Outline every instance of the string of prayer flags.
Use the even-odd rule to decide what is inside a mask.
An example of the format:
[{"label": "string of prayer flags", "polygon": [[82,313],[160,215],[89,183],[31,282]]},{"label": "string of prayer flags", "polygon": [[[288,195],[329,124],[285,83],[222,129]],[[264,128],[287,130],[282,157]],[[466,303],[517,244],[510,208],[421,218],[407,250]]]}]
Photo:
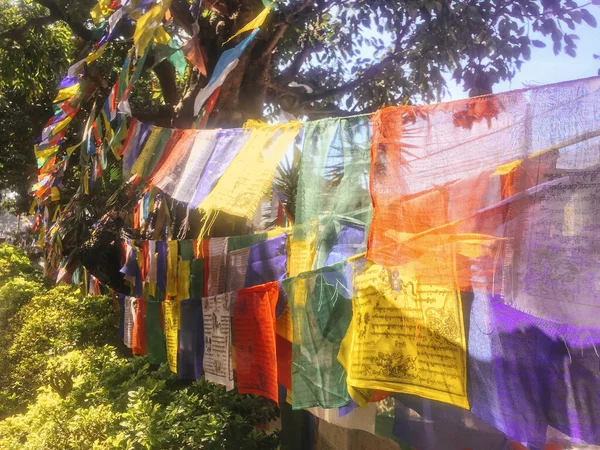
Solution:
[{"label": "string of prayer flags", "polygon": [[227,391],[232,390],[234,385],[232,355],[231,328],[231,306],[235,299],[235,293],[225,293],[210,297],[204,297],[202,300],[202,308],[204,324],[204,345],[203,366],[206,379],[215,383],[220,384],[225,386]]},{"label": "string of prayer flags", "polygon": [[238,392],[243,393],[261,395],[278,403],[278,388],[277,383],[278,377],[275,332],[275,310],[279,294],[278,284],[274,282],[239,290],[235,301],[233,319],[233,328],[235,339],[236,380]]},{"label": "string of prayer flags", "polygon": [[214,149],[205,165],[199,180],[197,184],[195,192],[189,206],[191,208],[197,208],[209,194],[219,179],[227,169],[235,157],[245,145],[250,136],[249,130],[243,129],[221,129],[217,131],[216,143]]}]

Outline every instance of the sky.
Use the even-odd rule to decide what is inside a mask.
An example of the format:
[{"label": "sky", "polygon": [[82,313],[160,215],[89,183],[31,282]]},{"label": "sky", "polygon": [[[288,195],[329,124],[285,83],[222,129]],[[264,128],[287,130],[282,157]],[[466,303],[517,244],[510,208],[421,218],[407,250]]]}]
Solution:
[{"label": "sky", "polygon": [[[589,10],[595,17],[599,25],[596,29],[588,26],[581,26],[574,31],[581,39],[577,42],[577,56],[574,58],[562,53],[558,56],[554,55],[551,42],[546,48],[532,48],[531,59],[523,64],[522,68],[510,82],[503,82],[494,86],[494,93],[498,93],[534,85],[549,84],[564,81],[597,76],[600,68],[600,59],[593,59],[594,54],[600,55],[600,8],[590,6]],[[448,87],[451,93],[443,100],[454,100],[468,97],[468,93],[463,91],[462,87],[457,86],[455,80],[448,80]],[[543,39],[548,44],[549,40]]]}]

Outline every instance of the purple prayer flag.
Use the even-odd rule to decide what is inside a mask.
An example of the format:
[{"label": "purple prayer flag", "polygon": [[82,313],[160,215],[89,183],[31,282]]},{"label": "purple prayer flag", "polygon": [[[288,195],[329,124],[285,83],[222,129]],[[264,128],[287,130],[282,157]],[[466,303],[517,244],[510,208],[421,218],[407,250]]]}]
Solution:
[{"label": "purple prayer flag", "polygon": [[127,276],[131,277],[135,277],[138,268],[137,263],[136,254],[136,250],[133,248],[131,248],[128,253],[125,264],[120,270],[120,272]]},{"label": "purple prayer flag", "polygon": [[396,394],[395,399],[395,409],[393,429],[393,434],[402,442],[416,448],[443,450],[472,449],[509,450],[513,447],[504,434],[470,412],[452,405],[421,398],[416,396]]},{"label": "purple prayer flag", "polygon": [[329,266],[347,259],[350,257],[365,251],[365,233],[364,226],[359,224],[343,223],[340,231],[337,235],[334,243],[325,261],[324,266]]},{"label": "purple prayer flag", "polygon": [[216,145],[204,168],[199,180],[196,191],[190,203],[190,208],[197,208],[200,204],[208,195],[218,180],[223,174],[233,159],[239,152],[249,137],[249,133],[243,129],[221,129],[217,134]]},{"label": "purple prayer flag", "polygon": [[138,135],[133,137],[134,140],[127,150],[123,156],[123,172],[127,174],[131,171],[132,167],[140,152],[142,148],[143,144],[150,133],[152,125],[147,123],[141,123],[140,127],[140,131]]},{"label": "purple prayer flag", "polygon": [[511,439],[533,447],[543,448],[549,435],[562,433],[563,443],[579,443],[600,444],[600,379],[599,372],[600,360],[597,349],[600,345],[600,330],[553,322],[526,314],[504,304],[500,296],[491,297],[485,293],[476,293],[471,312],[469,339],[469,357],[470,399],[473,413],[504,432]]},{"label": "purple prayer flag", "polygon": [[246,276],[245,287],[249,287],[263,284],[275,281],[279,281],[286,277],[287,269],[287,234],[283,235],[264,241],[256,243],[250,246]]},{"label": "purple prayer flag", "polygon": [[339,417],[343,417],[350,413],[359,407],[358,406],[351,397],[350,400],[348,404],[339,408],[339,412],[338,413]]},{"label": "purple prayer flag", "polygon": [[204,335],[202,308],[202,302],[200,298],[197,299],[190,299],[181,301],[180,306],[179,354],[178,355],[178,378],[184,380],[193,380],[201,377],[203,369]]},{"label": "purple prayer flag", "polygon": [[77,76],[65,76],[61,81],[58,87],[58,90],[73,86],[79,82],[79,77]]},{"label": "purple prayer flag", "polygon": [[156,241],[157,263],[157,288],[163,292],[166,292],[166,283],[167,261],[167,251],[168,245],[166,241]]}]

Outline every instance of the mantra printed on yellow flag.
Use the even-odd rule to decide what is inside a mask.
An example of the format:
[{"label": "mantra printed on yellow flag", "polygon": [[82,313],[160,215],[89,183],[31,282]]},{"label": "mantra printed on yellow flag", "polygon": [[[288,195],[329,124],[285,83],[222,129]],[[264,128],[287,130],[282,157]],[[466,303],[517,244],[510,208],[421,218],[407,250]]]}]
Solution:
[{"label": "mantra printed on yellow flag", "polygon": [[451,263],[446,267],[442,267],[445,258],[440,258],[437,264],[435,277],[421,277],[418,269],[420,264],[434,261],[417,260],[402,267],[388,268],[363,260],[355,263],[354,269],[355,273],[352,322],[342,342],[338,358],[346,370],[348,390],[357,402],[361,399],[358,390],[370,389],[411,394],[465,408],[469,407],[466,389],[466,343],[462,311],[461,296],[456,284],[430,284],[433,279],[453,280]]}]

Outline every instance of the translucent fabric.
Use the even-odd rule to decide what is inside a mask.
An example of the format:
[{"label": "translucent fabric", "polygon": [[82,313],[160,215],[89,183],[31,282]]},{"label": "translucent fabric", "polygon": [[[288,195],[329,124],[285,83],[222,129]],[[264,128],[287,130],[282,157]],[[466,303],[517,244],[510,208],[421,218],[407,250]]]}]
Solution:
[{"label": "translucent fabric", "polygon": [[252,219],[261,200],[268,191],[275,173],[277,166],[293,142],[300,129],[300,122],[295,122],[274,126],[256,122],[251,122],[247,126],[251,128],[251,134],[249,140],[229,166],[214,188],[202,202],[198,209],[209,216],[220,211],[236,216]]},{"label": "translucent fabric", "polygon": [[467,410],[443,403],[407,395],[395,395],[395,402],[393,428],[393,433],[396,439],[415,448],[443,450],[476,449],[484,448],[490,450],[513,450],[513,446],[504,434]]},{"label": "translucent fabric", "polygon": [[[508,260],[481,269],[488,279],[504,265],[525,266],[513,257],[518,256],[513,239],[526,240],[518,247],[536,247],[530,240],[536,236],[527,232],[527,226],[549,222],[549,211],[537,219],[523,205],[535,203],[536,192],[542,197],[555,196],[549,201],[558,214],[566,200],[547,190],[554,184],[577,183],[578,187],[561,187],[572,192],[584,188],[576,194],[581,198],[590,197],[581,181],[573,183],[574,178],[559,179],[564,176],[575,176],[569,170],[589,169],[594,159],[592,148],[598,145],[600,133],[599,107],[600,79],[590,79],[551,87],[509,93],[429,106],[389,108],[378,112],[374,118],[374,135],[372,151],[372,194],[374,206],[367,257],[382,265],[397,266],[423,252],[436,252],[436,246],[452,245],[458,282],[463,290],[471,290],[471,260],[506,248]],[[586,221],[583,208],[572,204],[570,214],[578,221]],[[531,312],[532,299],[522,295],[520,309]],[[579,238],[595,246],[588,229]],[[572,241],[561,244],[565,251],[576,252]],[[538,307],[535,312],[554,311],[562,313],[562,309]],[[513,285],[505,298],[518,300]],[[546,241],[557,240],[558,233],[546,232]],[[509,289],[506,280],[498,288]],[[570,312],[584,310],[579,305]],[[540,208],[548,210],[548,202]],[[562,270],[570,270],[561,262]]]},{"label": "translucent fabric", "polygon": [[191,151],[183,172],[175,189],[172,194],[172,197],[179,201],[186,203],[190,203],[195,193],[203,171],[207,164],[215,147],[216,141],[218,134],[218,130],[202,130],[197,132]]},{"label": "translucent fabric", "polygon": [[600,330],[548,321],[521,312],[504,304],[502,298],[477,293],[472,307],[469,346],[471,359],[469,364],[470,392],[473,413],[504,432],[513,440],[524,443],[533,448],[544,448],[544,444],[549,441],[566,444],[600,444],[600,379],[598,375],[600,336]]},{"label": "translucent fabric", "polygon": [[346,332],[352,316],[351,296],[343,264],[333,266],[302,274],[298,277],[284,280],[282,284],[286,291],[291,310],[293,336],[292,347],[292,408],[297,409],[319,406],[325,408],[335,408],[345,405],[349,400],[344,369],[337,359],[341,341]]},{"label": "translucent fabric", "polygon": [[173,147],[166,161],[159,167],[151,178],[150,183],[153,184],[168,195],[172,196],[183,174],[188,159],[194,143],[197,132],[194,130],[185,130],[181,135],[180,139]]},{"label": "translucent fabric", "polygon": [[[319,232],[316,243],[317,257],[314,262],[314,268],[323,267],[342,227],[341,222],[368,229],[372,213],[369,186],[371,127],[368,118],[363,118],[331,119],[307,123],[303,126],[302,155],[298,185],[294,235],[297,239],[304,239],[318,228]],[[367,236],[363,235],[363,241],[351,250],[357,253],[365,252]]]},{"label": "translucent fabric", "polygon": [[263,396],[278,403],[278,377],[275,332],[275,310],[279,294],[278,284],[274,282],[267,284],[239,290],[235,303],[233,318],[233,327],[235,339],[235,352],[237,388],[239,393],[254,394]]},{"label": "translucent fabric", "polygon": [[250,135],[249,130],[239,129],[230,129],[226,130],[218,130],[214,149],[204,167],[192,199],[190,203],[190,208],[197,208],[208,195],[215,185],[218,180],[223,174],[233,159],[240,151],[244,146]]},{"label": "translucent fabric", "polygon": [[[419,278],[419,273],[435,261],[428,259],[398,268],[387,268],[362,260],[352,264],[353,270],[354,290],[352,300],[352,321],[340,348],[339,359],[347,372],[347,382],[350,394],[359,405],[365,402],[361,389],[406,393],[448,403],[465,408],[469,407],[466,388],[466,345],[460,293],[453,289],[452,284],[445,284],[437,279]],[[452,268],[438,265],[438,276],[452,280]]]},{"label": "translucent fabric", "polygon": [[[600,78],[591,79],[431,106],[389,108],[375,114],[372,153],[371,189],[374,209],[366,257],[389,269],[398,268],[397,281],[402,288],[413,282],[415,302],[425,306],[431,295],[421,291],[424,286],[443,286],[443,291],[474,292],[475,299],[469,341],[472,411],[513,439],[541,449],[547,441],[575,444],[583,441],[597,443],[596,378],[589,370],[598,365],[595,349],[600,297],[596,269],[600,264],[598,197],[600,156]],[[447,305],[427,328],[446,331]],[[460,317],[458,305],[450,310]]]}]

